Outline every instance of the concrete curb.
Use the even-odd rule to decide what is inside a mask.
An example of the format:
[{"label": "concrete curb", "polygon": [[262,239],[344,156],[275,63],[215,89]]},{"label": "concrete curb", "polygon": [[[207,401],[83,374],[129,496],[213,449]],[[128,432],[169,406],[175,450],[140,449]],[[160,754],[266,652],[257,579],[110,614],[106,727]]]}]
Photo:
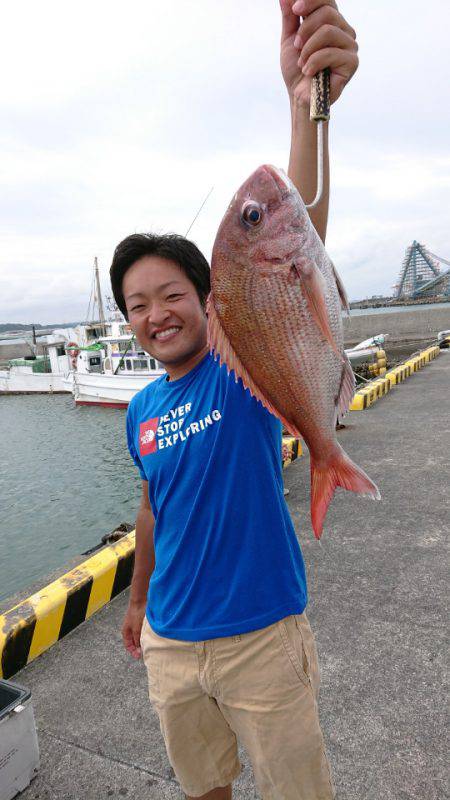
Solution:
[{"label": "concrete curb", "polygon": [[363,388],[357,391],[350,406],[350,411],[356,411],[363,410],[371,405],[378,399],[383,396],[394,386],[398,384],[425,366],[438,356],[441,349],[437,346],[432,346],[421,352],[416,356],[410,359],[386,373],[382,378],[372,381]]},{"label": "concrete curb", "polygon": [[[130,585],[134,564],[135,542],[135,531],[131,531],[115,543],[102,548],[99,552],[21,602],[0,616],[0,678],[8,679],[79,625]],[[302,455],[301,442],[293,437],[283,437],[283,468]]]},{"label": "concrete curb", "polygon": [[135,532],[132,531],[117,542],[107,546],[72,570],[68,572],[0,616],[0,677],[8,679],[101,608],[130,584],[134,564]]}]

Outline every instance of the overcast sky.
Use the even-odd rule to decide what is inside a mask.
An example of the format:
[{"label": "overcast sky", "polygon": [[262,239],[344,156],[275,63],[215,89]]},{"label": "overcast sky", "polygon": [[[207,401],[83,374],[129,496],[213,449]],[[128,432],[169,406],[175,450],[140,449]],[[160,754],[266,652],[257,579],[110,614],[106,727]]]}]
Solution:
[{"label": "overcast sky", "polygon": [[[108,272],[115,244],[131,232],[150,230],[185,232],[211,185],[215,188],[190,235],[209,259],[217,227],[232,195],[252,170],[265,161],[287,169],[290,127],[288,99],[279,68],[280,14],[278,0],[185,0],[181,3],[133,0],[123,3],[78,0],[77,4],[45,0],[7,5],[0,35],[0,132],[1,151],[0,174],[0,322],[61,322],[86,318],[93,260],[98,256],[104,292],[109,293]],[[426,5],[404,0],[343,0],[341,10],[358,33],[360,68],[333,109],[330,127],[332,184],[327,249],[341,275],[351,299],[391,292],[407,246],[415,239],[450,260],[449,212],[450,170],[448,52],[449,4],[433,0]]]}]

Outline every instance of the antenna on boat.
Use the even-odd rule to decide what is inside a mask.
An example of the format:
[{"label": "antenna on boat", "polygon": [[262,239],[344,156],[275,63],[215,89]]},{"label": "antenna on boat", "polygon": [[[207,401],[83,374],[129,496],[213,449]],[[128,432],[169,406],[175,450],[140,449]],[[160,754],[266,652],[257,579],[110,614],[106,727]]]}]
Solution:
[{"label": "antenna on boat", "polygon": [[210,190],[206,196],[197,212],[192,221],[185,234],[185,238],[188,234],[201,211],[212,192],[214,188],[214,186],[212,186]]}]

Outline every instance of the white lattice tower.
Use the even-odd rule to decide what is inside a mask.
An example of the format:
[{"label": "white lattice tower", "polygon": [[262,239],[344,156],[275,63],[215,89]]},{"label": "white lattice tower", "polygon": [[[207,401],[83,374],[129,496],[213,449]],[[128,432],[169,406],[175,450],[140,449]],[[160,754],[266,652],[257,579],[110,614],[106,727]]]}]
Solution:
[{"label": "white lattice tower", "polygon": [[412,296],[423,284],[439,275],[440,267],[438,262],[426,249],[424,245],[415,240],[406,250],[396,289],[396,296],[399,297],[403,296],[407,297]]}]

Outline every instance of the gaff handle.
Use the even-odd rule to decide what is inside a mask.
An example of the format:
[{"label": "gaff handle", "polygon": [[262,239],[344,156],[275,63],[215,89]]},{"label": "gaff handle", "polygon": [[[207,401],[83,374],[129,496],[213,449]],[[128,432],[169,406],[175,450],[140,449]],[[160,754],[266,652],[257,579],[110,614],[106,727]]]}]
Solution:
[{"label": "gaff handle", "polygon": [[328,121],[330,117],[330,68],[328,67],[317,73],[312,79],[310,105],[310,120],[318,122],[321,121]]},{"label": "gaff handle", "polygon": [[323,123],[329,120],[330,116],[330,69],[326,68],[315,75],[312,80],[311,86],[310,109],[310,120],[317,122],[317,187],[315,199],[309,204],[305,204],[307,209],[315,208],[320,202],[323,194],[324,170],[324,142]]}]

